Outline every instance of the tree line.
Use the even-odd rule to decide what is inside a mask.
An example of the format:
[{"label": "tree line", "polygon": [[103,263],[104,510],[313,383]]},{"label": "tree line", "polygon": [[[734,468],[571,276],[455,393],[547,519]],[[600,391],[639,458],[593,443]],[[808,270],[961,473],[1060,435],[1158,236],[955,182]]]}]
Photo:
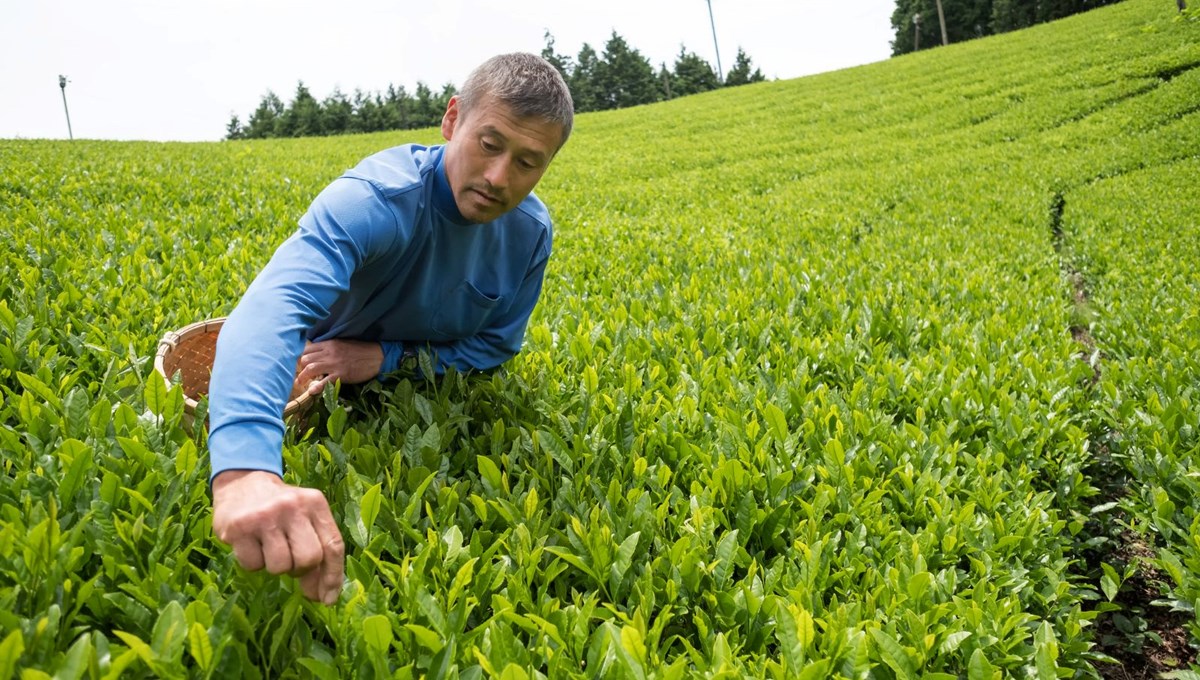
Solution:
[{"label": "tree line", "polygon": [[892,52],[894,56],[939,46],[943,43],[943,20],[947,43],[954,43],[985,36],[1007,32],[1062,18],[1098,7],[1115,3],[1121,0],[898,0],[891,21],[895,34],[892,44]]},{"label": "tree line", "polygon": [[[585,42],[575,57],[557,53],[553,36],[547,31],[542,56],[558,70],[571,91],[577,113],[621,108],[652,103],[726,87],[762,81],[766,78],[739,47],[733,66],[723,77],[706,60],[682,46],[670,70],[664,61],[656,70],[647,59],[614,30],[601,53]],[[448,82],[437,92],[421,81],[411,93],[405,87],[389,85],[386,91],[370,93],[357,89],[349,96],[338,90],[319,101],[301,80],[290,102],[285,103],[272,91],[267,92],[245,123],[235,114],[227,125],[226,139],[317,136],[429,127],[439,125],[449,99],[457,93],[456,87]]]}]

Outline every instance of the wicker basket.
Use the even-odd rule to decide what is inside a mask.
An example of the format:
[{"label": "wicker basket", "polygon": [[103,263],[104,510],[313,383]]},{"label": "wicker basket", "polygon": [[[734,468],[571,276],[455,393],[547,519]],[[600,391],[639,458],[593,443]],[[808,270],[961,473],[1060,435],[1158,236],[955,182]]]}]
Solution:
[{"label": "wicker basket", "polygon": [[[180,373],[185,407],[184,424],[190,432],[193,426],[195,410],[200,399],[207,395],[219,331],[226,318],[215,318],[190,324],[176,331],[169,331],[160,339],[154,365],[156,374],[165,381],[168,388],[172,387],[172,378],[176,373]],[[301,423],[313,402],[314,396],[297,387],[292,391],[283,413],[284,418]]]}]

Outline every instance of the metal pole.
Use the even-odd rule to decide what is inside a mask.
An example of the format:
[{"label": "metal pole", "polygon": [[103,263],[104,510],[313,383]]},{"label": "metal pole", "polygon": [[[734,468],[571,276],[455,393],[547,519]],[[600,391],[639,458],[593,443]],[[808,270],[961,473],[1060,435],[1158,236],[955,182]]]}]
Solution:
[{"label": "metal pole", "polygon": [[914,52],[919,51],[919,35],[920,15],[919,13],[915,13],[912,18],[913,23],[914,27]]},{"label": "metal pole", "polygon": [[713,14],[711,4],[711,0],[707,0],[708,8],[710,16],[710,25],[712,26],[712,30],[714,41],[714,49],[716,53],[718,72],[718,78],[719,82],[723,82],[724,76],[719,54],[719,48],[717,42],[717,37],[715,29],[715,22],[713,18]]},{"label": "metal pole", "polygon": [[936,0],[936,5],[940,24],[943,46],[948,45],[948,37],[946,24],[941,0]]},{"label": "metal pole", "polygon": [[59,83],[62,95],[68,128],[70,140],[73,140],[73,132],[71,126],[65,93],[65,88],[68,81],[64,75],[59,75]]}]

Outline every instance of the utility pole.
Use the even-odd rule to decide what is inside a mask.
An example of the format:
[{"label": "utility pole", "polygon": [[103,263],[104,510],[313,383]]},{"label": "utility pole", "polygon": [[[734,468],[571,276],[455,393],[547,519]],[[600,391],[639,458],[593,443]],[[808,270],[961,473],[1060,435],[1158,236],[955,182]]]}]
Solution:
[{"label": "utility pole", "polygon": [[914,27],[914,52],[919,51],[920,23],[920,13],[913,13],[912,20]]},{"label": "utility pole", "polygon": [[712,30],[714,41],[714,49],[716,53],[716,57],[718,70],[718,80],[723,83],[724,77],[719,54],[719,48],[717,42],[717,37],[715,29],[715,22],[713,18],[713,14],[711,4],[711,0],[707,0],[708,8],[710,16],[710,25],[712,26]]},{"label": "utility pole", "polygon": [[945,19],[941,0],[936,0],[936,5],[940,24],[943,46],[948,45],[948,37]]},{"label": "utility pole", "polygon": [[73,140],[73,134],[71,126],[65,93],[65,89],[68,79],[63,75],[59,75],[59,83],[62,95],[70,139]]}]

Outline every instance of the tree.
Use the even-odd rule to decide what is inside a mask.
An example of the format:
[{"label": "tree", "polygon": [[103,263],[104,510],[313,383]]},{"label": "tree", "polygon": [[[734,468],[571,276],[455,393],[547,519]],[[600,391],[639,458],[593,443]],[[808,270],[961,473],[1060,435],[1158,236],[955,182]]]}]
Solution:
[{"label": "tree", "polygon": [[229,140],[244,139],[244,132],[238,116],[234,113],[226,127],[227,133],[225,139]]},{"label": "tree", "polygon": [[381,101],[380,114],[382,129],[408,129],[414,127],[412,123],[411,98],[403,86],[397,87],[389,84],[386,95]]},{"label": "tree", "polygon": [[[435,126],[440,123],[449,101],[458,91],[451,82],[436,91],[420,80],[411,96],[403,87],[388,86],[385,96],[356,89],[350,98],[338,88],[320,102],[300,80],[292,101],[286,105],[269,90],[244,126],[235,114],[226,126],[227,139],[303,136],[369,132]],[[562,75],[570,90],[576,112],[582,112],[629,107],[716,89],[722,86],[718,73],[703,59],[682,45],[671,71],[664,62],[657,72],[640,52],[632,48],[614,29],[602,55],[585,42],[574,60],[556,51],[554,38],[547,29],[544,34],[545,46],[541,54]],[[727,86],[766,80],[760,70],[754,69],[748,56],[739,48],[734,66],[725,79]],[[1110,2],[1116,0],[1047,0],[1063,2]],[[909,4],[936,0],[897,0]],[[939,0],[944,3],[969,2],[973,0]]]},{"label": "tree", "polygon": [[322,135],[320,105],[305,85],[300,81],[292,101],[283,114],[275,119],[275,137],[296,137]]},{"label": "tree", "polygon": [[694,53],[687,52],[685,47],[681,45],[681,50],[675,61],[673,73],[670,82],[670,92],[675,97],[679,97],[717,89],[720,85],[717,74],[709,63]]},{"label": "tree", "polygon": [[740,46],[737,52],[734,65],[728,73],[724,82],[724,86],[735,86],[764,81],[765,77],[757,67],[751,72],[752,61]]},{"label": "tree", "polygon": [[269,90],[262,98],[258,107],[251,116],[244,131],[245,138],[265,138],[275,136],[275,130],[276,122],[284,112],[284,105],[277,95]]},{"label": "tree", "polygon": [[320,126],[325,134],[341,134],[351,130],[351,119],[353,112],[352,104],[343,92],[335,87],[334,92],[323,101],[320,107]]},{"label": "tree", "polygon": [[[899,55],[915,51],[920,45],[924,50],[943,44],[941,25],[944,18],[947,43],[956,43],[991,34],[993,0],[899,0],[892,16],[892,24],[895,36],[892,42],[892,54]],[[918,25],[915,19],[917,15],[922,18]],[[919,42],[915,32],[919,30]],[[942,10],[939,16],[939,4]]]},{"label": "tree", "polygon": [[371,132],[383,130],[383,104],[377,95],[371,95],[356,89],[353,103],[354,113],[350,127],[357,132]]},{"label": "tree", "polygon": [[436,119],[433,124],[440,125],[451,98],[457,94],[457,88],[451,83],[445,83],[441,92],[435,100],[437,106],[436,115]]},{"label": "tree", "polygon": [[1035,23],[1037,4],[1036,0],[994,0],[991,22],[991,29],[993,33],[1002,33],[1028,27]]},{"label": "tree", "polygon": [[601,96],[598,80],[598,73],[600,66],[598,55],[590,45],[585,42],[579,51],[575,66],[568,81],[568,86],[571,91],[575,112],[583,112],[599,110]]},{"label": "tree", "polygon": [[555,42],[553,37],[547,29],[544,33],[545,46],[541,52],[541,56],[557,70],[564,80],[569,83],[573,67],[569,56],[557,54],[554,48]]},{"label": "tree", "polygon": [[603,59],[599,65],[596,80],[600,96],[599,109],[615,109],[651,103],[659,99],[659,90],[651,63],[638,50],[631,48],[622,37],[614,31],[606,44]]},{"label": "tree", "polygon": [[660,63],[660,68],[657,75],[657,80],[661,83],[664,100],[671,100],[674,96],[671,86],[671,73],[667,68],[665,62]]},{"label": "tree", "polygon": [[412,103],[410,125],[415,128],[431,126],[440,122],[441,114],[433,92],[426,83],[418,81]]}]

